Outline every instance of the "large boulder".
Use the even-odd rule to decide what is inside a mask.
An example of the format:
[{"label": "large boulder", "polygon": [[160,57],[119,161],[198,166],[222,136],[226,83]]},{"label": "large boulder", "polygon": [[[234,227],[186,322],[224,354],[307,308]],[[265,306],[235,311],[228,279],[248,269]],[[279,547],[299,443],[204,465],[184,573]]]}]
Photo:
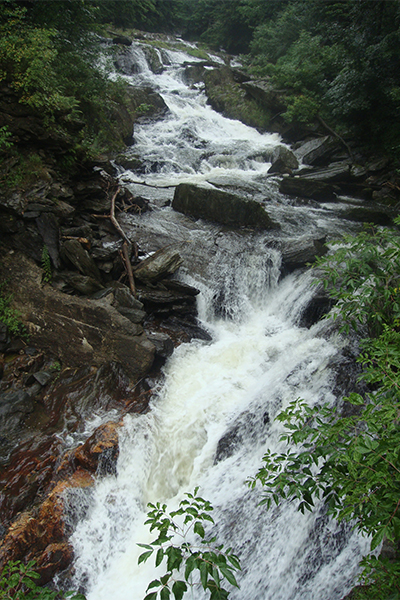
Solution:
[{"label": "large boulder", "polygon": [[120,363],[128,376],[135,380],[146,374],[152,365],[155,349],[145,335],[141,326],[133,323],[109,304],[100,300],[90,300],[66,295],[46,285],[42,286],[42,270],[23,255],[16,253],[5,257],[0,266],[0,280],[8,280],[8,291],[13,294],[13,305],[19,312],[28,331],[31,343],[59,357],[66,366],[76,367],[89,364],[99,365],[113,361]]},{"label": "large boulder", "polygon": [[275,229],[280,226],[272,220],[262,206],[256,201],[243,199],[236,195],[215,189],[198,187],[191,184],[179,184],[175,191],[172,206],[177,211],[196,218],[201,218],[223,224],[232,227],[249,227],[257,229]]},{"label": "large boulder", "polygon": [[134,274],[136,278],[143,282],[152,283],[171,275],[176,271],[183,262],[180,252],[180,244],[174,244],[156,251],[157,252],[141,262],[135,269]]},{"label": "large boulder", "polygon": [[274,87],[269,79],[263,79],[259,80],[243,81],[243,87],[248,93],[254,99],[266,109],[275,113],[282,112],[285,108],[284,96],[286,92],[283,90],[279,90]]},{"label": "large boulder", "polygon": [[222,66],[215,69],[205,71],[205,91],[210,105],[217,111],[232,119],[237,119],[248,125],[262,130],[266,130],[270,128],[271,114],[270,110],[259,104],[259,102],[249,95],[241,83],[237,81],[238,77],[234,70],[226,66]]},{"label": "large boulder", "polygon": [[318,256],[323,256],[329,250],[325,244],[325,238],[320,238],[316,239],[310,238],[295,238],[293,239],[288,239],[283,241],[280,249],[282,254],[282,270],[284,275],[298,268],[302,268],[308,264],[315,262]]},{"label": "large boulder", "polygon": [[157,49],[151,46],[147,45],[142,45],[141,47],[144,54],[149,67],[152,72],[156,74],[161,74],[164,70],[164,66],[161,58],[159,53]]},{"label": "large boulder", "polygon": [[284,177],[280,183],[279,191],[283,194],[313,199],[322,202],[330,202],[336,199],[336,195],[334,186],[325,182],[312,179],[308,179],[304,177]]},{"label": "large boulder", "polygon": [[341,148],[338,140],[330,136],[325,136],[310,140],[299,146],[296,151],[296,154],[299,160],[308,165],[322,165],[327,164],[334,153],[338,151]]}]

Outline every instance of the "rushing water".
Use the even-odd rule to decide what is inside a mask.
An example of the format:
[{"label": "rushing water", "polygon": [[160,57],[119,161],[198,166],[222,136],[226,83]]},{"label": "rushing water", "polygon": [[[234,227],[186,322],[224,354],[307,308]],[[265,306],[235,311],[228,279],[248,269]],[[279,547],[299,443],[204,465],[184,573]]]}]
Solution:
[{"label": "rushing water", "polygon": [[[275,415],[291,401],[300,396],[311,404],[337,401],[333,394],[334,366],[339,363],[344,342],[325,321],[307,329],[298,326],[299,317],[314,293],[311,273],[295,273],[280,281],[280,253],[270,244],[272,236],[301,237],[312,234],[334,236],[343,229],[339,207],[299,206],[278,194],[276,179],[266,176],[274,150],[281,143],[278,135],[262,134],[238,122],[226,119],[210,109],[200,88],[185,84],[183,61],[192,59],[180,52],[168,52],[169,65],[161,75],[152,75],[139,48],[135,48],[142,71],[132,79],[135,84],[152,85],[162,94],[170,110],[164,121],[137,126],[131,153],[142,157],[149,172],[144,176],[121,170],[121,179],[137,193],[152,200],[153,211],[140,217],[126,217],[125,224],[142,247],[155,242],[184,241],[185,266],[179,276],[200,288],[199,311],[203,324],[212,334],[213,342],[194,341],[180,346],[165,366],[165,385],[159,391],[148,414],[127,416],[121,434],[117,475],[101,479],[90,497],[81,500],[90,506],[86,518],[80,521],[74,535],[76,584],[85,585],[89,600],[141,600],[156,572],[151,561],[138,567],[139,543],[148,543],[152,538],[144,524],[147,502],[163,501],[174,509],[186,492],[200,486],[201,495],[213,502],[215,525],[212,532],[220,542],[232,547],[242,560],[241,589],[232,591],[233,600],[340,600],[352,586],[361,554],[367,550],[367,541],[329,519],[321,506],[311,514],[301,515],[291,503],[269,510],[259,506],[260,491],[250,491],[245,482],[256,473],[266,449],[280,450],[282,426],[274,421]],[[272,217],[283,225],[280,233],[235,232],[179,215],[165,204],[174,190],[145,188],[132,182],[140,180],[166,187],[182,182],[240,188],[243,194],[264,201]],[[215,297],[224,302],[223,316],[215,314]],[[204,598],[199,588],[193,597]]]}]

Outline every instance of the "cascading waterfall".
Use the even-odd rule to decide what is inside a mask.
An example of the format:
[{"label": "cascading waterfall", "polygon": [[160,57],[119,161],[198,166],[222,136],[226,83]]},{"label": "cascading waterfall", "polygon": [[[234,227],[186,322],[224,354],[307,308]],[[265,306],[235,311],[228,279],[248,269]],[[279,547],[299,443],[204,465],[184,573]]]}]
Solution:
[{"label": "cascading waterfall", "polygon": [[[257,472],[266,449],[279,450],[282,426],[273,420],[277,413],[298,396],[312,404],[337,401],[332,392],[334,380],[332,365],[338,363],[344,341],[323,322],[307,329],[297,326],[300,314],[314,293],[311,273],[294,273],[279,281],[280,252],[267,243],[272,234],[225,231],[211,224],[192,221],[161,205],[170,192],[154,190],[151,197],[161,208],[141,217],[141,225],[131,221],[136,236],[155,235],[180,241],[190,239],[186,253],[188,267],[180,276],[201,289],[199,304],[200,318],[213,335],[213,342],[194,341],[180,346],[165,365],[165,384],[154,398],[148,415],[127,415],[120,436],[120,454],[116,476],[105,476],[82,500],[88,507],[86,517],[79,522],[72,539],[75,551],[75,585],[85,585],[89,600],[141,600],[156,571],[153,564],[136,565],[140,550],[136,543],[147,543],[153,538],[144,525],[147,502],[165,501],[171,509],[196,486],[215,507],[212,534],[239,554],[244,568],[239,578],[241,589],[232,591],[232,600],[340,600],[353,584],[360,556],[367,551],[367,541],[327,517],[323,507],[303,516],[289,502],[268,511],[259,505],[260,491],[250,491],[245,481]],[[182,62],[191,58],[181,53],[168,52],[170,65],[162,75],[153,75],[146,66],[133,80],[151,84],[161,91],[171,111],[162,123],[144,124],[135,131],[136,143],[132,150],[146,159],[149,171],[145,180],[164,185],[186,181],[208,184],[242,186],[255,197],[277,197],[276,184],[265,177],[268,164],[253,157],[272,150],[280,142],[277,136],[265,135],[214,113],[206,104],[200,89],[192,90],[182,80]],[[338,231],[341,221],[327,209],[296,207],[296,215],[283,198],[271,202],[272,211],[283,224],[282,235]],[[138,180],[138,175],[126,171],[120,175],[126,181]],[[196,599],[204,598],[199,588],[195,593]]]}]

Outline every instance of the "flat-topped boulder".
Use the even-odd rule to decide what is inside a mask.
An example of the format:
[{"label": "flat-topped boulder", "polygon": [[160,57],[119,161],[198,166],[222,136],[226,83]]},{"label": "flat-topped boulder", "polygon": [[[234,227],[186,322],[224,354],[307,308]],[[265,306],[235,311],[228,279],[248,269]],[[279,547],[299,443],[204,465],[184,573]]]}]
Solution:
[{"label": "flat-topped boulder", "polygon": [[330,202],[336,199],[335,189],[333,185],[322,181],[300,177],[283,177],[280,183],[279,191],[283,194],[291,196],[296,196],[306,198],[310,198],[320,202]]},{"label": "flat-topped boulder", "polygon": [[275,229],[281,227],[271,219],[260,203],[253,200],[244,199],[234,194],[210,188],[205,188],[190,184],[179,184],[176,188],[172,204],[173,209],[186,215],[211,221],[232,227],[248,227],[256,229]]}]

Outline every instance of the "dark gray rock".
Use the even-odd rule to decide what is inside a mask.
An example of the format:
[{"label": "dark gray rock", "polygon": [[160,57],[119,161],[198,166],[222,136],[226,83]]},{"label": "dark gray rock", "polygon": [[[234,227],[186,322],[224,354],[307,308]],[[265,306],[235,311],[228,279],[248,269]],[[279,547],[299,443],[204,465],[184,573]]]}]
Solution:
[{"label": "dark gray rock", "polygon": [[276,89],[269,79],[253,80],[249,81],[247,76],[247,81],[241,81],[243,87],[249,95],[255,99],[259,103],[274,113],[278,113],[285,109],[284,96],[285,98],[285,91]]},{"label": "dark gray rock", "polygon": [[359,207],[351,208],[341,213],[342,218],[353,221],[364,223],[372,223],[376,225],[388,226],[393,224],[393,218],[395,215],[390,213],[390,211],[383,208],[380,210],[373,206],[365,206]]},{"label": "dark gray rock", "polygon": [[257,229],[275,229],[280,226],[272,220],[262,206],[256,201],[243,199],[236,195],[218,190],[199,187],[189,184],[179,184],[176,188],[172,204],[173,209],[196,218],[201,218],[223,224],[232,227],[249,227]]},{"label": "dark gray rock", "polygon": [[66,240],[62,245],[62,256],[67,258],[81,273],[98,281],[101,281],[101,276],[99,270],[87,251],[81,245],[78,240],[73,239],[71,240]]},{"label": "dark gray rock", "polygon": [[353,177],[351,171],[351,166],[350,161],[339,161],[341,162],[332,163],[326,167],[320,168],[315,168],[311,170],[305,170],[300,172],[299,174],[303,179],[307,179],[329,183],[337,183],[353,181],[358,178]]},{"label": "dark gray rock", "polygon": [[161,74],[164,70],[164,66],[156,48],[148,45],[142,45],[141,47],[145,56],[151,71],[155,74]]},{"label": "dark gray rock", "polygon": [[325,182],[312,179],[308,179],[303,177],[284,177],[280,183],[279,189],[281,193],[292,196],[296,196],[314,199],[320,202],[330,202],[336,199],[336,195],[334,186]]},{"label": "dark gray rock", "polygon": [[143,310],[143,304],[132,295],[131,291],[127,288],[118,287],[113,290],[114,294],[115,304],[120,307],[133,309],[138,310]]},{"label": "dark gray rock", "polygon": [[137,63],[137,60],[130,47],[124,47],[119,50],[118,56],[114,59],[114,66],[118,72],[124,75],[133,75],[139,72],[139,67]]},{"label": "dark gray rock", "polygon": [[284,146],[278,146],[272,157],[272,164],[268,172],[269,173],[292,173],[292,171],[298,169],[299,165],[298,161],[294,153],[288,148]]},{"label": "dark gray rock", "polygon": [[143,323],[144,320],[146,316],[146,312],[136,309],[132,308],[128,308],[119,306],[120,307],[117,307],[118,312],[127,318],[133,323],[138,324]]},{"label": "dark gray rock", "polygon": [[173,274],[183,262],[180,252],[181,244],[174,244],[159,250],[152,255],[141,262],[134,270],[134,276],[141,281],[150,283],[155,282],[168,276]]},{"label": "dark gray rock", "polygon": [[308,165],[317,165],[326,164],[334,153],[340,148],[340,146],[337,140],[330,136],[325,136],[325,137],[313,139],[304,143],[297,148],[295,152],[299,160]]},{"label": "dark gray rock", "polygon": [[60,280],[64,281],[67,285],[73,288],[73,289],[86,296],[91,296],[99,290],[103,289],[103,285],[97,280],[92,277],[87,276],[76,273],[66,271],[62,271],[56,279],[56,283]]},{"label": "dark gray rock", "polygon": [[160,357],[165,359],[172,355],[174,350],[174,346],[173,341],[169,335],[165,333],[149,331],[146,331],[147,335],[149,339],[154,345],[156,349],[156,354]]},{"label": "dark gray rock", "polygon": [[10,336],[9,329],[5,323],[0,322],[0,352],[4,352],[7,348],[9,346],[10,340]]},{"label": "dark gray rock", "polygon": [[317,257],[322,256],[328,251],[328,249],[325,244],[325,238],[314,239],[310,238],[306,239],[296,239],[286,240],[282,243],[281,249],[282,257],[282,270],[284,274],[305,266],[309,263],[313,263]]},{"label": "dark gray rock", "polygon": [[132,44],[132,40],[126,36],[118,35],[119,36],[115,36],[112,40],[113,44],[115,44],[127,46],[131,46]]},{"label": "dark gray rock", "polygon": [[192,296],[197,296],[200,292],[200,290],[194,287],[176,280],[170,279],[172,280],[167,280],[163,281],[163,286],[170,290],[177,292],[181,294]]},{"label": "dark gray rock", "polygon": [[298,324],[300,327],[304,327],[309,328],[316,323],[326,314],[332,309],[335,303],[333,299],[330,298],[325,294],[321,292],[314,296],[305,308],[302,313],[299,320]]}]

